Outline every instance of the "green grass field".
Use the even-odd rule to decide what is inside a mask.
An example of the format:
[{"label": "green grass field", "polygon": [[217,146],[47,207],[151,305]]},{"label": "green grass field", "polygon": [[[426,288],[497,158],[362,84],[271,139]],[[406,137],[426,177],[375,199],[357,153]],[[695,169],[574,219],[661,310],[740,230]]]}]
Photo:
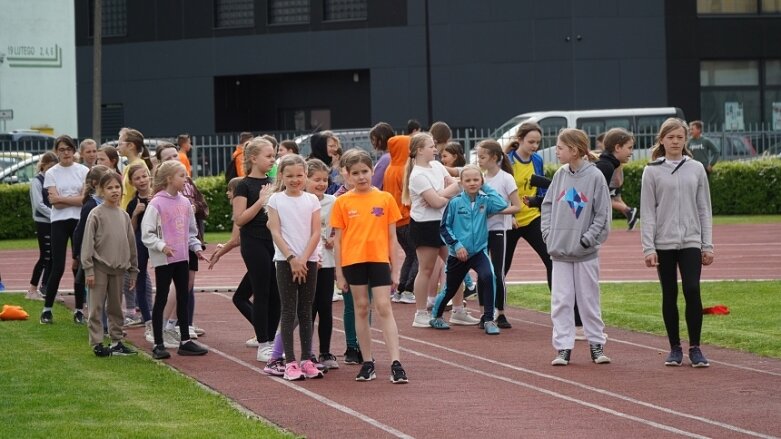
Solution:
[{"label": "green grass field", "polygon": [[[781,358],[781,285],[781,281],[722,281],[701,283],[701,293],[704,307],[724,304],[732,311],[727,316],[704,315],[702,342],[777,358]],[[605,325],[666,336],[661,313],[661,291],[658,282],[643,283],[601,283],[601,301]],[[508,293],[508,305],[550,312],[550,294],[546,284],[512,285]],[[684,314],[685,306],[681,292],[679,299],[681,338],[686,341],[687,335]]]},{"label": "green grass field", "polygon": [[[88,345],[85,328],[70,323],[71,314],[64,306],[55,305],[55,325],[40,325],[36,315],[25,321],[0,321],[0,342],[2,349],[0,356],[0,426],[0,437],[31,438],[77,438],[100,437],[139,438],[164,437],[200,438],[237,437],[290,438],[294,436],[238,411],[226,398],[203,389],[195,381],[144,355],[125,357],[96,358]],[[27,300],[20,294],[4,294],[0,295],[0,303],[22,305],[31,314],[40,308],[40,303]]]}]

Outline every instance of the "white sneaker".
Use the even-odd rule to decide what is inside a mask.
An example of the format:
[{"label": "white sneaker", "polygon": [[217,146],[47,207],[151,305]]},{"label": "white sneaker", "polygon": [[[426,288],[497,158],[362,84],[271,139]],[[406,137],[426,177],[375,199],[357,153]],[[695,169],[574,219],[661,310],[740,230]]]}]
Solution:
[{"label": "white sneaker", "polygon": [[37,300],[41,301],[45,300],[45,296],[42,294],[40,290],[30,291],[28,290],[25,297],[29,300]]},{"label": "white sneaker", "polygon": [[343,301],[344,299],[341,293],[334,291],[332,298],[332,302]]},{"label": "white sneaker", "polygon": [[401,292],[401,296],[399,300],[400,303],[409,304],[415,304],[416,302],[416,297],[414,293],[406,291],[402,293]]},{"label": "white sneaker", "polygon": [[180,343],[179,334],[173,330],[163,330],[163,336],[164,346],[169,349],[179,348]]},{"label": "white sneaker", "polygon": [[[192,325],[188,327],[191,334],[194,333],[198,336],[204,336],[206,331],[202,328],[195,325]],[[193,338],[192,335],[191,338]]]},{"label": "white sneaker", "polygon": [[416,311],[416,313],[412,325],[413,327],[424,328],[429,328],[430,326],[429,322],[432,317],[430,312],[426,311]]},{"label": "white sneaker", "polygon": [[146,341],[150,343],[154,344],[154,338],[152,326],[152,321],[147,321],[149,322],[145,322],[145,330],[144,332]]},{"label": "white sneaker", "polygon": [[397,293],[391,293],[391,301],[394,303],[400,303],[401,301],[402,293],[395,292]]},{"label": "white sneaker", "polygon": [[[195,340],[198,338],[198,334],[194,331],[192,326],[190,326],[188,330],[189,336],[190,339]],[[175,326],[174,330],[178,338],[181,339],[181,335],[179,325]]]},{"label": "white sneaker", "polygon": [[463,309],[460,311],[452,311],[449,323],[453,325],[462,325],[466,326],[477,325],[481,320],[472,316],[467,309]]},{"label": "white sneaker", "polygon": [[266,342],[264,343],[260,343],[258,347],[257,354],[256,358],[258,362],[262,362],[266,363],[271,359],[273,348],[273,342]]},{"label": "white sneaker", "polygon": [[245,342],[245,346],[252,348],[256,348],[260,345],[259,344],[257,340],[257,337],[253,336],[253,337]]}]

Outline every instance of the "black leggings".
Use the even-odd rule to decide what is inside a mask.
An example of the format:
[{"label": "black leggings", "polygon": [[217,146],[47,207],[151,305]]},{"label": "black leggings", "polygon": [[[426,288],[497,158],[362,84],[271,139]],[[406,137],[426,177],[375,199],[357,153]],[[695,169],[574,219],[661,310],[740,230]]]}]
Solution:
[{"label": "black leggings", "polygon": [[187,288],[189,277],[188,261],[182,261],[155,267],[155,274],[156,292],[152,315],[154,340],[156,345],[163,345],[163,317],[164,309],[166,305],[171,282],[173,279],[176,297],[176,311],[181,337],[181,341],[185,342],[189,340],[189,330],[188,311],[189,293]]},{"label": "black leggings", "polygon": [[[52,258],[51,267],[46,292],[45,307],[50,308],[54,305],[60,282],[64,272],[67,255],[67,250],[68,240],[73,246],[73,236],[78,220],[76,219],[69,219],[65,220],[57,221],[51,223],[51,252]],[[85,300],[85,288],[83,283],[74,282],[75,302],[75,308],[79,310],[83,308]],[[74,269],[74,279],[77,277]]]},{"label": "black leggings", "polygon": [[252,291],[249,274],[245,273],[240,282],[232,298],[234,305],[250,324],[253,324],[252,311],[253,313],[253,303],[249,300],[252,295]]},{"label": "black leggings", "polygon": [[330,353],[330,345],[333,325],[332,302],[334,287],[335,268],[320,268],[317,273],[317,279],[313,304],[312,317],[313,321],[319,316],[318,330],[319,344],[319,352],[322,354]]},{"label": "black leggings", "polygon": [[294,331],[297,322],[299,326],[299,334],[301,346],[301,359],[307,359],[312,352],[311,346],[312,342],[312,328],[313,324],[312,311],[317,279],[317,262],[306,262],[307,272],[305,282],[301,283],[294,281],[290,263],[286,261],[277,261],[276,266],[277,283],[280,289],[279,293],[281,304],[281,334],[287,363],[295,360],[294,341]]},{"label": "black leggings", "polygon": [[[488,240],[488,251],[493,270],[495,277],[495,308],[499,311],[503,311],[506,303],[505,281],[506,245],[506,231],[489,231]],[[483,306],[483,295],[479,293],[478,297],[480,306]]]},{"label": "black leggings", "polygon": [[[44,290],[50,274],[51,268],[51,223],[35,222],[39,253],[39,257],[35,265],[31,276],[30,285],[42,286]],[[43,279],[43,285],[40,284],[41,279]]]},{"label": "black leggings", "polygon": [[657,271],[662,291],[662,313],[670,345],[675,346],[680,345],[679,325],[679,316],[677,302],[678,291],[677,278],[678,269],[680,269],[682,288],[686,306],[685,315],[688,330],[690,346],[699,346],[700,342],[703,317],[700,289],[700,281],[702,265],[701,258],[701,250],[697,248],[686,248],[678,250],[657,250],[658,263]]},{"label": "black leggings", "polygon": [[241,254],[248,272],[252,293],[254,297],[252,304],[252,319],[258,343],[263,343],[273,341],[280,318],[280,298],[277,285],[276,272],[273,260],[274,249],[272,240],[263,239],[253,236],[248,233],[241,233]]},{"label": "black leggings", "polygon": [[397,240],[405,253],[405,257],[400,272],[400,278],[398,288],[398,292],[413,292],[414,282],[418,272],[418,262],[415,247],[415,243],[411,240],[409,224],[396,228]]}]

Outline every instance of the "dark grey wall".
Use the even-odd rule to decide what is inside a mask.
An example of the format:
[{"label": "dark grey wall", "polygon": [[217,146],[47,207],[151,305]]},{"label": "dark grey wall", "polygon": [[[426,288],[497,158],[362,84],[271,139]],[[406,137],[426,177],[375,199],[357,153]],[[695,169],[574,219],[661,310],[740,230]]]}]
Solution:
[{"label": "dark grey wall", "polygon": [[[429,0],[433,120],[445,120],[452,126],[495,127],[517,113],[538,110],[667,105],[664,0],[548,0],[544,2],[528,0]],[[211,0],[158,2],[145,0],[128,2],[128,37],[108,39],[104,46],[104,103],[124,103],[125,123],[153,136],[184,131],[210,134],[215,128],[213,77],[220,76],[363,69],[370,70],[370,108],[357,108],[353,111],[370,112],[372,122],[384,120],[401,129],[411,116],[428,123],[424,0],[392,0],[395,8],[369,11],[369,21],[334,27],[318,23],[286,29],[258,24],[252,29],[226,31],[211,29]],[[85,31],[85,0],[77,0],[77,46],[80,134],[90,133],[92,47]],[[173,14],[182,18],[161,24],[159,17]],[[147,8],[155,14],[140,14],[137,8]],[[191,8],[201,8],[203,15],[194,14]],[[370,8],[385,2],[369,1]]]}]

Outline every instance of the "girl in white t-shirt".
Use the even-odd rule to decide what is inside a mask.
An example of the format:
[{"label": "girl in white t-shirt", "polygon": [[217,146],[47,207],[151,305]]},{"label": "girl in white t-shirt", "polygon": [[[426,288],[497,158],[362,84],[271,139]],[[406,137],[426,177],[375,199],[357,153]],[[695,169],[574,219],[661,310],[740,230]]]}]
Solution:
[{"label": "girl in white t-shirt", "polygon": [[[317,263],[320,257],[318,249],[320,240],[321,228],[320,216],[321,206],[317,196],[304,191],[307,179],[307,164],[301,156],[292,154],[283,158],[279,164],[277,177],[280,191],[271,196],[266,207],[268,214],[267,226],[271,233],[275,249],[274,259],[276,266],[276,275],[281,305],[281,330],[286,360],[284,378],[291,381],[307,378],[322,378],[323,374],[309,358],[312,340],[312,309],[317,277]],[[296,323],[298,317],[302,361],[300,365],[295,356],[293,333]]]},{"label": "girl in white t-shirt", "polygon": [[[428,304],[433,305],[434,295],[428,295],[428,285],[433,276],[439,277],[440,273],[433,273],[437,257],[444,261],[447,257],[447,248],[441,238],[439,230],[444,208],[452,197],[460,192],[460,187],[450,175],[442,164],[435,160],[436,148],[432,136],[427,133],[417,133],[410,138],[410,157],[407,163],[403,184],[402,201],[405,205],[410,205],[410,236],[415,245],[418,262],[418,273],[414,282],[414,291],[416,295],[416,312],[412,327],[430,327],[431,312],[427,310]],[[454,298],[454,303],[462,304],[462,292]],[[461,307],[455,310],[462,314],[466,311]]]},{"label": "girl in white t-shirt", "polygon": [[[477,155],[479,166],[485,171],[484,182],[495,190],[510,206],[505,212],[509,214],[514,214],[520,211],[521,202],[518,194],[518,190],[508,158],[497,141],[488,139],[481,142],[477,145]],[[506,302],[506,287],[504,273],[504,265],[506,246],[506,232],[512,228],[512,215],[496,215],[488,219],[488,250],[495,277],[495,308],[497,312],[496,323],[499,328],[511,328],[511,324],[507,320],[504,314],[504,309]],[[482,299],[482,295],[478,295],[478,299]]]},{"label": "girl in white t-shirt", "polygon": [[[47,283],[45,303],[40,319],[41,324],[49,324],[53,323],[52,309],[58,290],[60,281],[64,271],[67,254],[67,244],[69,239],[73,244],[73,235],[80,216],[83,197],[82,191],[88,171],[87,167],[75,162],[76,143],[70,136],[64,135],[57,138],[55,142],[55,151],[60,163],[51,167],[45,174],[43,188],[48,191],[49,200],[52,205],[50,218],[51,222],[51,251],[52,265]],[[85,299],[84,286],[78,287],[74,285],[76,293],[76,301],[74,317],[74,322],[78,324],[84,324],[83,308]],[[74,267],[78,268],[78,262],[74,260]]]}]

